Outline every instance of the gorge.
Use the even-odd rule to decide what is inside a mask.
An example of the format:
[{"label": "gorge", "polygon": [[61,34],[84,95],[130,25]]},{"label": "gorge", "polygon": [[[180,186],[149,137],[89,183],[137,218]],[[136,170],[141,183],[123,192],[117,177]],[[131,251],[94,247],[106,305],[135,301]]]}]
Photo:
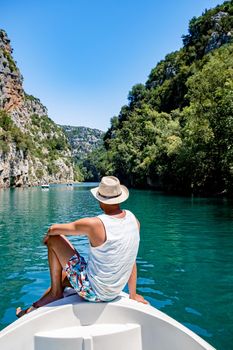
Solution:
[{"label": "gorge", "polygon": [[[0,188],[28,186],[38,185],[42,183],[57,183],[78,181],[81,180],[80,173],[75,165],[77,159],[83,159],[101,140],[104,133],[99,130],[93,130],[90,128],[65,126],[63,127],[58,125],[48,117],[48,113],[47,108],[43,105],[39,99],[26,93],[23,88],[23,78],[12,56],[12,50],[8,36],[4,30],[0,30]],[[72,135],[72,130],[75,130]]]}]

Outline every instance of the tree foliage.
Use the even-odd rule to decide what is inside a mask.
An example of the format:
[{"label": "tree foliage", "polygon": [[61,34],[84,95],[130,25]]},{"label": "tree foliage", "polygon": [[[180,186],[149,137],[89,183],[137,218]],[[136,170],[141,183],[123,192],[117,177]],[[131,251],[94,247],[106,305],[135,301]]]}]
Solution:
[{"label": "tree foliage", "polygon": [[233,1],[226,1],[225,3],[204,13],[200,18],[193,18],[190,22],[188,35],[183,37],[184,46],[179,50],[168,55],[153,68],[145,84],[136,84],[130,91],[128,97],[129,103],[121,109],[119,115],[112,118],[111,125],[104,138],[104,149],[98,150],[89,158],[86,164],[86,173],[90,172],[86,178],[90,178],[90,173],[95,174],[95,179],[105,174],[115,174],[125,183],[132,186],[143,186],[150,185],[167,190],[200,194],[215,194],[223,192],[233,193],[233,46],[232,42],[233,34]]}]

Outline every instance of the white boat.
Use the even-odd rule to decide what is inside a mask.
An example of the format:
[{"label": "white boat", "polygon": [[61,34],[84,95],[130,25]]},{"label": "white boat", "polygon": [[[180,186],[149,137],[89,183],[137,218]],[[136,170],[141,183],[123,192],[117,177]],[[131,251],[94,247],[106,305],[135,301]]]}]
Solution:
[{"label": "white boat", "polygon": [[[170,317],[150,305],[146,305],[129,299],[127,294],[123,293],[115,300],[111,302],[95,303],[87,302],[82,299],[76,293],[40,308],[28,314],[17,320],[0,332],[0,350],[7,350],[122,350],[214,350],[214,348],[197,335]],[[68,294],[75,293],[70,287]]]},{"label": "white boat", "polygon": [[42,184],[41,187],[43,189],[49,189],[50,185],[48,184]]}]

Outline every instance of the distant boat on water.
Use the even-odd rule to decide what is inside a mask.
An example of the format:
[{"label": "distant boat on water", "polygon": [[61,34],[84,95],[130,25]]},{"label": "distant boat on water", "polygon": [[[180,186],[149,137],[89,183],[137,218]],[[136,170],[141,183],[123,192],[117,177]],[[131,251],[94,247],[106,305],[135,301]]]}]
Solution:
[{"label": "distant boat on water", "polygon": [[43,189],[49,189],[50,185],[48,184],[42,184],[41,187]]}]

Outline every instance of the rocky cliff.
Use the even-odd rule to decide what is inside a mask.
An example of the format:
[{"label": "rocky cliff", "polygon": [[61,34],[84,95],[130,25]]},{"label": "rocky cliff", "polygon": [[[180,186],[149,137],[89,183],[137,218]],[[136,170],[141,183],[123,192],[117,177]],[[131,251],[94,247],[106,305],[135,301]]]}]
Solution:
[{"label": "rocky cliff", "polygon": [[64,125],[65,126],[61,126],[68,138],[70,145],[71,145],[72,155],[76,161],[81,161],[85,159],[89,154],[103,144],[103,140],[104,132],[98,129],[94,129],[86,127],[79,127]]},{"label": "rocky cliff", "polygon": [[66,136],[61,127],[57,126],[48,116],[46,107],[41,103],[39,99],[25,93],[22,85],[23,79],[12,56],[12,50],[9,40],[5,31],[0,30],[0,187],[35,185],[46,182],[63,182],[74,180],[73,163],[70,146]]}]

